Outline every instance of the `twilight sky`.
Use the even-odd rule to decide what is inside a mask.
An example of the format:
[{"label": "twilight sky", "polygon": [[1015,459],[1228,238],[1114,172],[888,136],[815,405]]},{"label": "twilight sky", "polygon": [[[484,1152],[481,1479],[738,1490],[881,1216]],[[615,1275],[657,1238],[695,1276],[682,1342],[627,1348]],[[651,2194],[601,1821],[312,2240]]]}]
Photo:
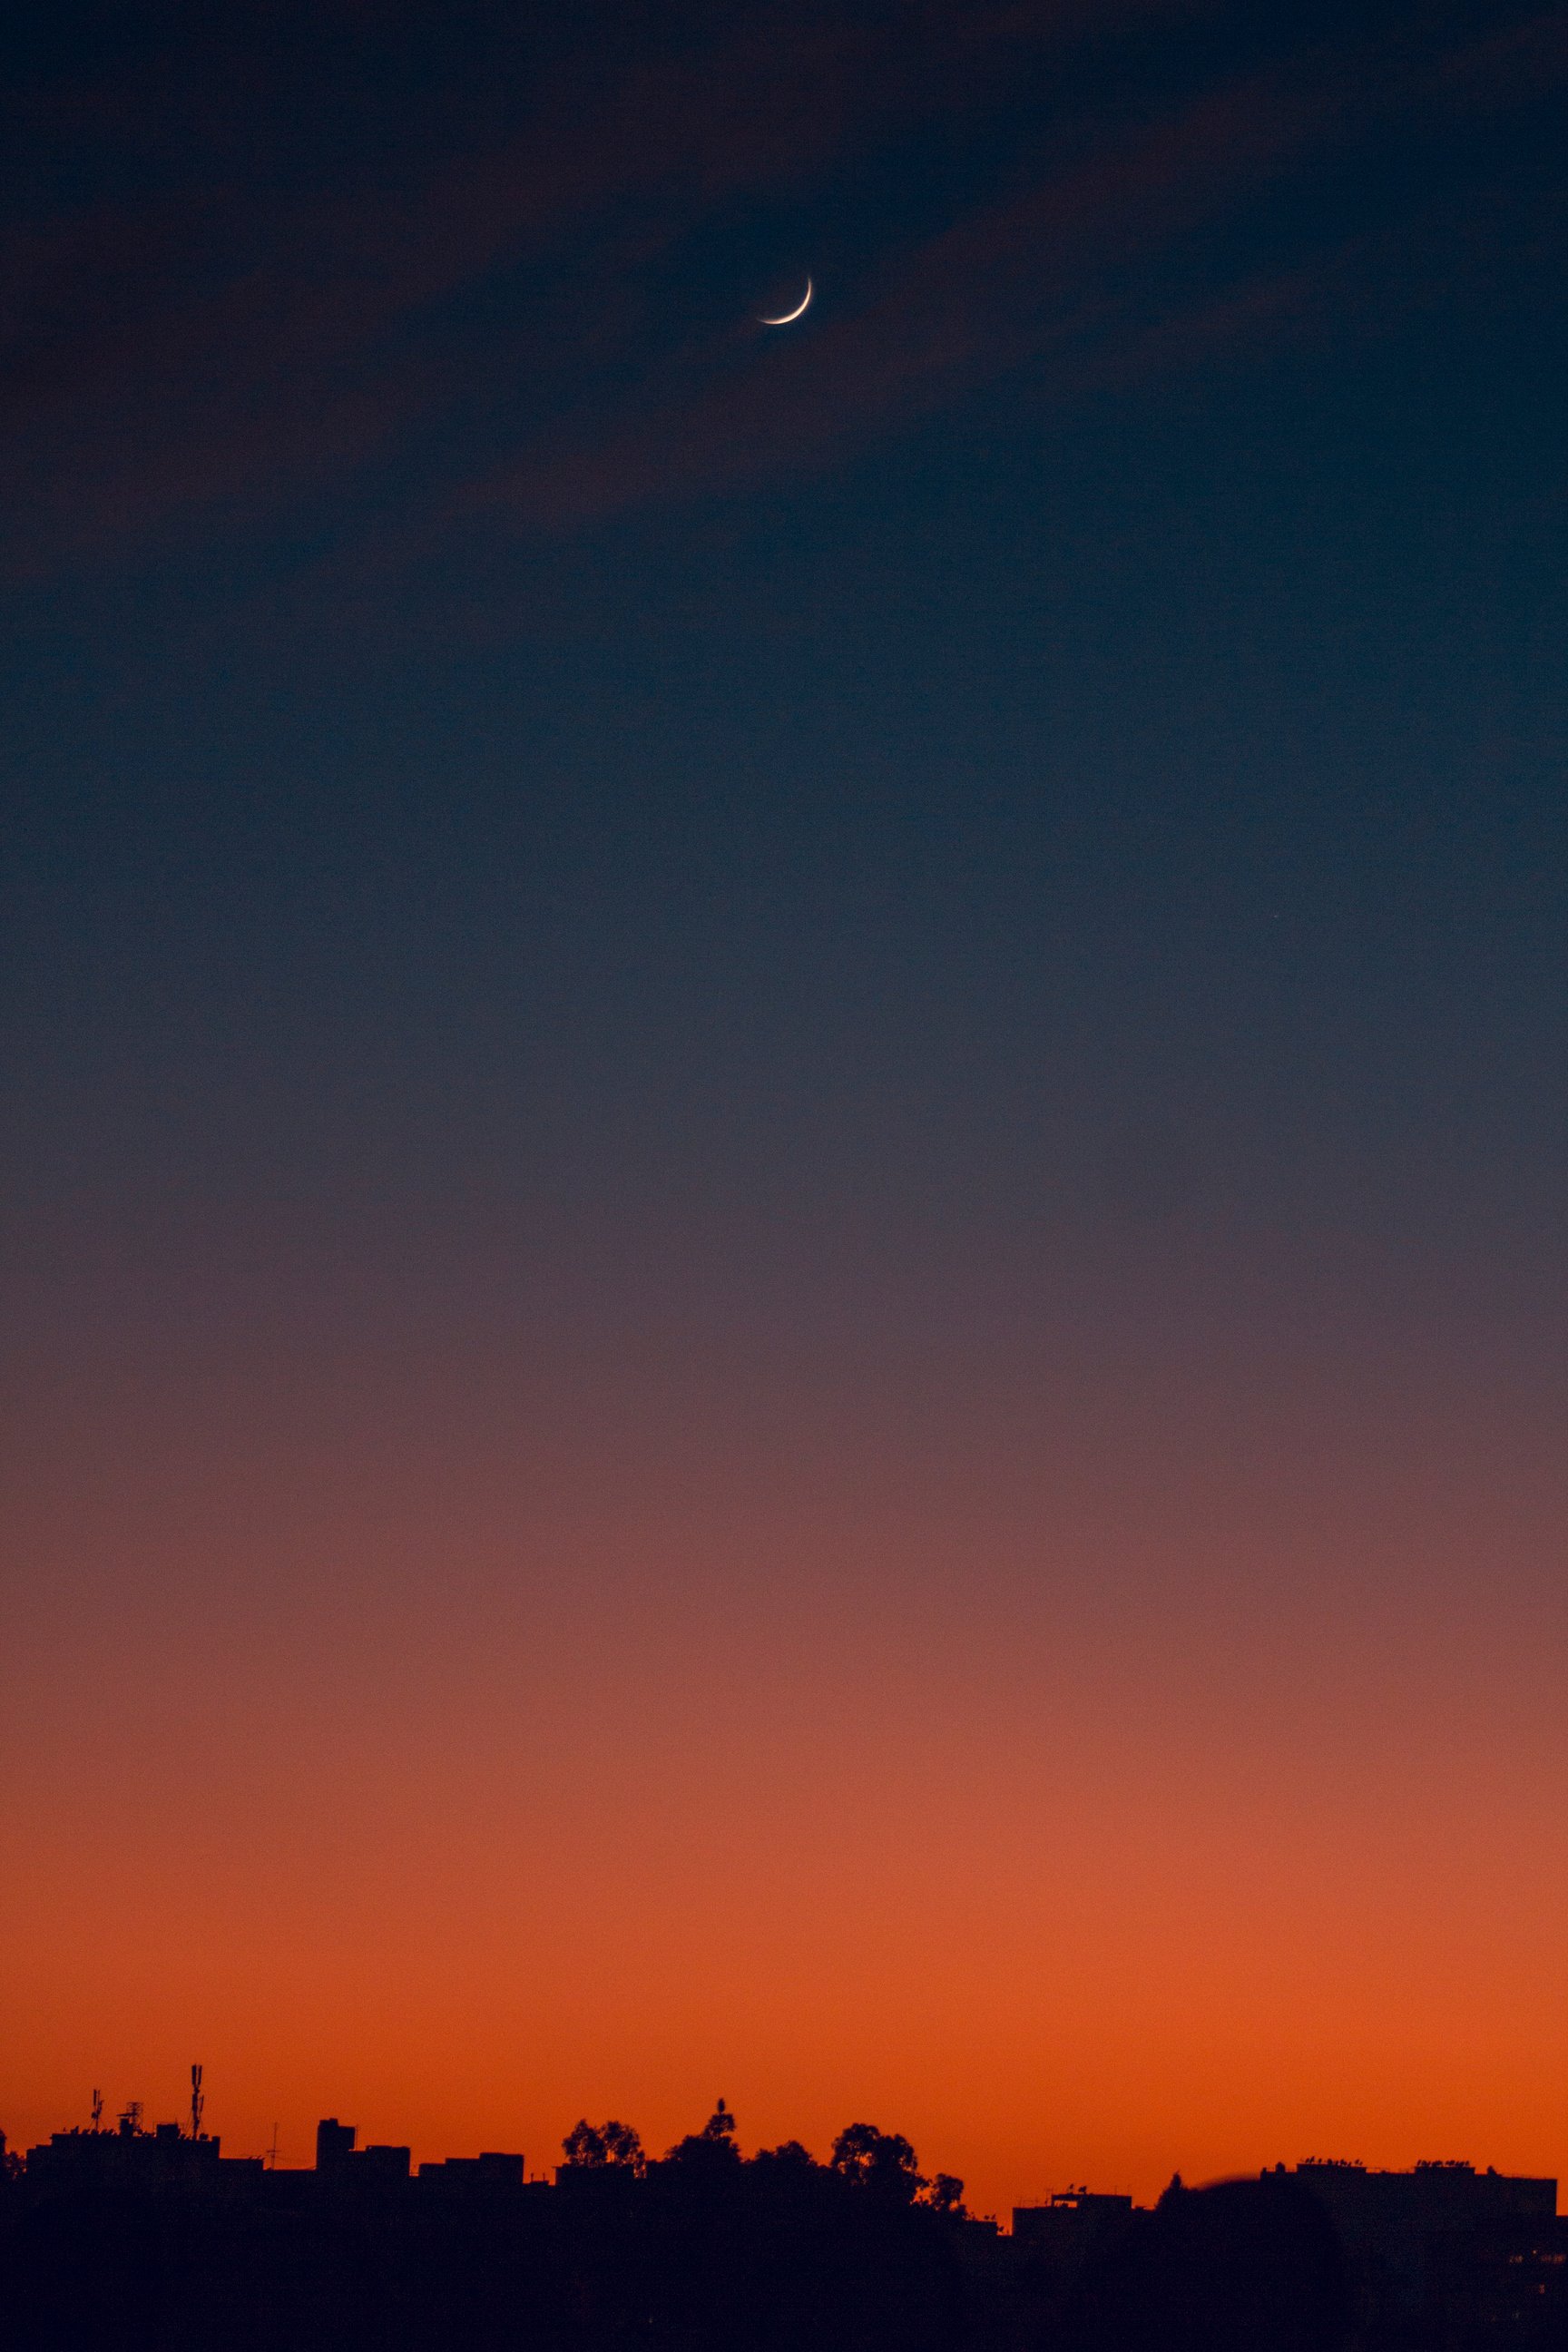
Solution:
[{"label": "twilight sky", "polygon": [[578,2114],[626,2116],[658,2147],[729,2097],[747,2146],[870,2118],[999,2208],[1076,2180],[1135,2189],[1318,2153],[1568,2173],[1568,1579],[1563,1549],[1564,824],[1568,17],[1527,5],[684,0],[543,8],[142,1],[38,11],[0,35],[0,1973],[7,2033],[0,2125],[23,2142],[83,2116],[91,2085],[172,2116],[197,2057],[226,2147],[302,2161],[322,2112],[427,2155],[518,2146],[542,2168]]}]

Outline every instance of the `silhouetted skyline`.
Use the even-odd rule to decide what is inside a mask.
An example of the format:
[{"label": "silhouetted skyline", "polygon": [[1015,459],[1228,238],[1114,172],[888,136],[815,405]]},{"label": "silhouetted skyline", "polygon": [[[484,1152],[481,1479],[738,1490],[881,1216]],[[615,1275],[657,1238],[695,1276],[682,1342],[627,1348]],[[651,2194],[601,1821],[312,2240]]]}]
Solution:
[{"label": "silhouetted skyline", "polygon": [[227,2158],[203,2124],[196,2069],[190,2119],[143,2127],[134,2102],[114,2122],[66,2130],[0,2168],[0,2260],[12,2342],[23,2352],[102,2339],[177,2352],[188,2345],[334,2345],[596,2347],[635,2338],[651,2347],[807,2343],[917,2352],[1558,2352],[1568,2336],[1568,2221],[1556,2214],[1556,2182],[1435,2161],[1400,2174],[1320,2159],[1196,2189],[1174,2176],[1152,2209],[1081,2185],[1012,2212],[1010,2232],[970,2213],[954,2175],[924,2172],[908,2138],[860,2120],[839,2131],[825,2164],[795,2139],[744,2156],[727,2100],[658,2158],[624,2121],[580,2119],[564,2137],[552,2178],[530,2172],[522,2152],[495,2150],[412,2164],[408,2145],[358,2144],[357,2127],[331,2116],[317,2124],[313,2168],[281,2172],[255,2157]]}]

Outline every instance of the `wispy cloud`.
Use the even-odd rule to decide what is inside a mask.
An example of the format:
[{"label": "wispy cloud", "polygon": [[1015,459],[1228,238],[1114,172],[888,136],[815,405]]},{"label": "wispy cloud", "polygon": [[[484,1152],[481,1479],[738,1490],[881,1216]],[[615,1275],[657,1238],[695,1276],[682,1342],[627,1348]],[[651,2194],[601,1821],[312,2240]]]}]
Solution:
[{"label": "wispy cloud", "polygon": [[[1397,45],[1304,59],[1296,70],[1257,74],[1157,119],[1110,134],[1084,160],[935,236],[903,257],[868,303],[836,319],[830,310],[789,343],[750,336],[715,346],[684,373],[708,378],[695,395],[631,404],[584,430],[531,448],[467,491],[463,506],[555,528],[644,503],[728,487],[819,463],[882,429],[933,411],[999,372],[1031,364],[1061,394],[1262,344],[1399,297],[1397,257],[1422,264],[1405,296],[1426,299],[1442,278],[1442,257],[1430,250],[1433,212],[1457,280],[1466,276],[1478,224],[1456,222],[1441,200],[1403,227],[1342,234],[1309,259],[1243,268],[1231,283],[1172,265],[1257,198],[1271,177],[1316,165],[1401,117],[1421,116],[1428,136],[1454,114],[1565,77],[1568,44],[1542,21],[1446,55],[1435,71],[1414,71]],[[1368,280],[1368,302],[1357,305],[1357,275]]]},{"label": "wispy cloud", "polygon": [[[751,11],[719,42],[688,41],[611,71],[592,50],[569,56],[521,106],[521,121],[475,151],[450,150],[402,176],[353,156],[332,182],[268,194],[238,135],[233,68],[216,78],[197,177],[138,203],[120,194],[15,227],[0,247],[0,467],[14,551],[79,545],[212,500],[272,497],[371,457],[461,387],[460,375],[416,331],[430,309],[495,269],[566,248],[629,205],[656,247],[711,208],[778,185],[805,184],[850,145],[991,83],[1015,56],[1067,41],[1090,12],[1078,6],[998,5],[934,16],[912,40],[902,24],[823,12]],[[161,91],[141,78],[129,110],[103,85],[53,94],[56,138],[132,136],[140,108],[162,109],[169,136],[191,139],[203,124],[198,76]],[[224,127],[243,152],[223,167]]]},{"label": "wispy cloud", "polygon": [[922,415],[1004,368],[1037,359],[1077,382],[1107,342],[1146,329],[1147,293],[1139,267],[1221,211],[1240,189],[1297,152],[1323,127],[1322,94],[1294,92],[1270,79],[1250,80],[1121,138],[1056,178],[952,228],[907,255],[867,306],[784,343],[745,334],[738,349],[712,352],[711,381],[697,397],[611,421],[606,429],[531,452],[468,492],[466,504],[502,509],[538,522],[558,523],[651,499],[755,478],[790,464],[810,464],[871,430]]},{"label": "wispy cloud", "polygon": [[[853,288],[829,286],[807,332],[769,344],[744,331],[652,333],[634,289],[640,272],[749,202],[810,199],[851,157],[1002,101],[1015,79],[1109,34],[1103,10],[996,0],[970,9],[741,11],[717,37],[671,29],[612,68],[586,43],[554,61],[538,86],[500,109],[465,92],[483,141],[431,136],[406,165],[381,141],[327,166],[318,137],[304,166],[274,173],[267,149],[298,89],[258,100],[247,76],[267,77],[262,48],[195,49],[195,62],[33,94],[39,196],[0,243],[0,541],[11,570],[37,570],[213,514],[263,516],[353,480],[425,436],[425,472],[396,492],[435,512],[548,528],[815,464],[1009,367],[1039,363],[1064,386],[1235,331],[1291,308],[1257,289],[1307,282],[1300,261],[1245,269],[1236,289],[1160,275],[1270,180],[1373,122],[1390,104],[1467,110],[1510,102],[1568,63],[1559,18],[1537,16],[1417,66],[1399,47],[1295,60],[1116,121],[1101,91],[1079,113],[1045,125],[1012,185],[941,230],[868,256]],[[576,294],[475,330],[452,325],[451,309],[501,273],[534,268],[581,281]],[[55,192],[74,141],[120,154],[120,179],[69,205]],[[456,488],[458,423],[478,415],[490,455]],[[1178,0],[1124,0],[1111,30],[1193,13]]]}]

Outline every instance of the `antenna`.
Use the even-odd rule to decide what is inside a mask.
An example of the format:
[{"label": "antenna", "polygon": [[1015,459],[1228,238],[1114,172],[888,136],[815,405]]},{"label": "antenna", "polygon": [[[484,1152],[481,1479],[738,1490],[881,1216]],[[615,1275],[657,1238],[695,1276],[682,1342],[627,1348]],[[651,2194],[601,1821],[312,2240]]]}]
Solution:
[{"label": "antenna", "polygon": [[95,2134],[100,2130],[104,2103],[101,2090],[95,2086],[91,2095],[91,2129]]},{"label": "antenna", "polygon": [[267,2160],[268,2168],[275,2171],[277,2168],[278,2149],[278,2124],[275,2122],[269,2148],[267,2153]]},{"label": "antenna", "polygon": [[201,2137],[201,2125],[205,2104],[205,2097],[202,2087],[204,2067],[199,2063],[191,2065],[190,2136],[193,2141]]}]

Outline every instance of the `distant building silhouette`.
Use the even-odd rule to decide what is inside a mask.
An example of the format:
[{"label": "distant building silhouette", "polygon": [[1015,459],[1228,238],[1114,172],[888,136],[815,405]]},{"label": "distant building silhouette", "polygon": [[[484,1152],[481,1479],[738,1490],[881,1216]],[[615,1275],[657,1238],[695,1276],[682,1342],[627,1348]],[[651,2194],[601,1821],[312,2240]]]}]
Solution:
[{"label": "distant building silhouette", "polygon": [[1116,2240],[1097,2246],[1072,2292],[1062,2334],[1069,2352],[1346,2352],[1351,2315],[1343,2254],[1327,2215],[1294,2180],[1271,2176],[1188,2189],[1174,2180],[1152,2211],[1136,2213]]},{"label": "distant building silhouette", "polygon": [[406,2146],[371,2144],[362,2150],[356,2147],[357,2127],[329,2117],[319,2122],[316,2137],[316,2173],[331,2185],[353,2189],[386,2189],[407,2183],[411,2175],[411,2149]]},{"label": "distant building silhouette", "polygon": [[150,2132],[140,2126],[140,2103],[135,2103],[136,2121],[122,2114],[114,2131],[75,2128],[57,2134],[27,2152],[24,2178],[30,2184],[58,2189],[75,2189],[239,2187],[262,2172],[261,2158],[222,2158],[219,2137],[204,2133],[193,2138],[176,2121],[160,2122]]},{"label": "distant building silhouette", "polygon": [[329,2172],[346,2163],[353,2156],[357,2137],[357,2126],[341,2124],[335,2116],[319,2121],[316,2136],[316,2168],[318,2172]]},{"label": "distant building silhouette", "polygon": [[473,2158],[451,2158],[439,2161],[420,2163],[418,2179],[437,2187],[492,2191],[521,2189],[525,2179],[525,2159],[521,2153],[485,2151]]},{"label": "distant building silhouette", "polygon": [[1506,2331],[1568,2321],[1568,2227],[1557,2216],[1557,2181],[1544,2177],[1509,2176],[1455,2161],[1419,2163],[1411,2171],[1370,2171],[1357,2163],[1316,2160],[1273,2172],[1303,2187],[1331,2219],[1344,2252],[1363,2329],[1393,2333],[1435,2325],[1438,2315],[1468,2310],[1477,2328]]},{"label": "distant building silhouette", "polygon": [[329,2116],[319,2123],[312,2169],[278,2172],[258,2158],[224,2158],[218,2137],[165,2122],[145,2130],[132,2104],[113,2128],[70,2129],[0,2165],[0,2268],[5,2352],[68,2352],[112,2339],[127,2352],[445,2352],[453,2346],[557,2352],[784,2352],[794,2344],[829,2352],[1568,2352],[1568,2227],[1556,2217],[1556,2183],[1447,2162],[1395,2173],[1311,2161],[1195,2190],[1174,2182],[1152,2210],[1080,2184],[1013,2210],[1011,2234],[965,2214],[956,2180],[928,2196],[908,2142],[864,2125],[848,2127],[826,2165],[795,2143],[743,2158],[729,2111],[653,2162],[627,2126],[576,2126],[554,2183],[528,2180],[522,2154],[494,2150],[413,2165],[407,2146],[357,2146],[357,2127]]},{"label": "distant building silhouette", "polygon": [[1018,2248],[1064,2271],[1077,2271],[1096,2243],[1126,2225],[1134,2209],[1131,2195],[1090,2191],[1082,2187],[1056,2192],[1045,2204],[1013,2208],[1013,2235]]}]

